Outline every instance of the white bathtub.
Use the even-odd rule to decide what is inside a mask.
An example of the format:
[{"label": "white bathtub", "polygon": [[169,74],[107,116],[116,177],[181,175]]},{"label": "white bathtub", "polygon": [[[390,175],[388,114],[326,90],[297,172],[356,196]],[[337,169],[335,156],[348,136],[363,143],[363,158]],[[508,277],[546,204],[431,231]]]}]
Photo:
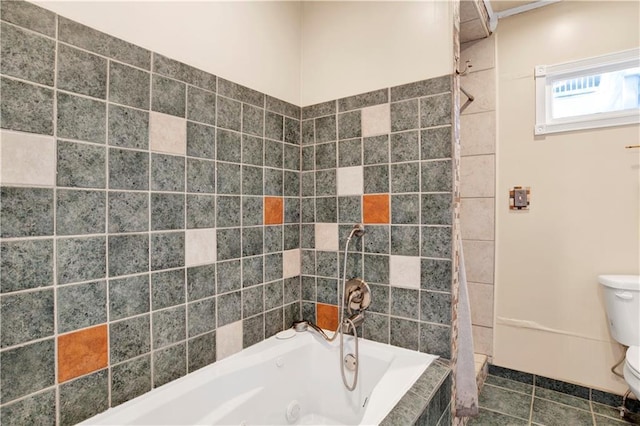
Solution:
[{"label": "white bathtub", "polygon": [[[361,339],[359,339],[360,371],[357,389],[350,393],[343,385],[340,373],[339,348],[338,339],[332,344],[327,343],[312,332],[303,332],[284,340],[273,337],[240,352],[89,419],[82,423],[86,425],[283,425],[291,424],[356,425],[374,425],[380,423],[424,371],[438,357]],[[345,354],[353,351],[353,337],[346,337]],[[347,378],[352,381],[352,373],[348,373]]]}]

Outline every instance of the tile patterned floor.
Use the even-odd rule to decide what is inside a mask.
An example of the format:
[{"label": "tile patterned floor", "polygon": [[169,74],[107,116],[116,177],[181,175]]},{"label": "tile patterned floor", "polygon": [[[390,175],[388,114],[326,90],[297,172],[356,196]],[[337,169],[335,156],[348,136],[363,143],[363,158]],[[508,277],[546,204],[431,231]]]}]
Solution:
[{"label": "tile patterned floor", "polygon": [[555,426],[619,426],[631,424],[640,424],[640,415],[632,415],[631,421],[620,420],[617,410],[612,407],[562,393],[492,375],[488,375],[479,399],[480,409],[479,416],[469,421],[468,425],[473,426],[525,426],[532,425]]}]

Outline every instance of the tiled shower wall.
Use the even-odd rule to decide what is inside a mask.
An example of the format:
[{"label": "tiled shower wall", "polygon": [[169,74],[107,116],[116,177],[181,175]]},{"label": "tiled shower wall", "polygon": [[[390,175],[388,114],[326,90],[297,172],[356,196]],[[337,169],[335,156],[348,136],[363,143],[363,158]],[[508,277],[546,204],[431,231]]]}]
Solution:
[{"label": "tiled shower wall", "polygon": [[373,302],[361,333],[374,340],[450,357],[451,315],[451,218],[452,214],[451,81],[449,75],[303,108],[292,105],[78,24],[29,3],[2,0],[1,4],[0,210],[0,424],[73,424],[276,334],[302,314],[328,328],[335,328],[342,247],[354,222],[365,222],[366,236],[353,242],[346,276],[361,276],[372,286]]},{"label": "tiled shower wall", "polygon": [[299,230],[300,108],[114,38],[25,2],[1,1],[1,158],[0,181],[0,422],[4,424],[72,424],[191,372],[278,332],[300,316],[300,277]]},{"label": "tiled shower wall", "polygon": [[371,287],[372,299],[362,331],[365,338],[451,358],[452,189],[452,82],[450,76],[444,76],[302,108],[301,238],[302,256],[302,309],[304,318],[315,320],[324,328],[334,329],[338,321],[338,290],[342,273],[344,245],[354,223],[364,222],[365,236],[351,240],[346,277],[362,277]]},{"label": "tiled shower wall", "polygon": [[[495,219],[495,158],[496,136],[495,45],[495,35],[490,37],[462,44],[461,49],[462,62],[469,61],[473,66],[468,73],[460,78],[461,85],[476,98],[462,114],[460,119],[461,135],[461,226],[470,301],[475,352],[493,356]],[[462,94],[463,102],[466,98]]]}]

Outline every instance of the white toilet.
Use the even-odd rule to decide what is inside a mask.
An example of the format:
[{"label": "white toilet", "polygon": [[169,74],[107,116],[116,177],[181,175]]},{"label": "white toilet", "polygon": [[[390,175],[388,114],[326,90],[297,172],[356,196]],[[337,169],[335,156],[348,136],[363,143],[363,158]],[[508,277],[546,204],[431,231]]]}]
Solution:
[{"label": "white toilet", "polygon": [[640,276],[630,275],[602,275],[597,278],[603,287],[608,320],[612,337],[621,344],[629,347],[626,353],[626,357],[623,369],[623,375],[630,389],[636,397],[640,400]]}]

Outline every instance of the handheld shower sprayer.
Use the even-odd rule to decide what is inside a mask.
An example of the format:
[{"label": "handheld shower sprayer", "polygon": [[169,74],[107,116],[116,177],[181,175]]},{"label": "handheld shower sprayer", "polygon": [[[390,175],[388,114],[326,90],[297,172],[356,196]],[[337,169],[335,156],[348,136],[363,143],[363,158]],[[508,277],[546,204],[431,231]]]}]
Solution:
[{"label": "handheld shower sprayer", "polygon": [[349,238],[350,240],[353,236],[357,237],[361,237],[363,236],[365,232],[364,225],[360,223],[354,225],[350,234]]}]

